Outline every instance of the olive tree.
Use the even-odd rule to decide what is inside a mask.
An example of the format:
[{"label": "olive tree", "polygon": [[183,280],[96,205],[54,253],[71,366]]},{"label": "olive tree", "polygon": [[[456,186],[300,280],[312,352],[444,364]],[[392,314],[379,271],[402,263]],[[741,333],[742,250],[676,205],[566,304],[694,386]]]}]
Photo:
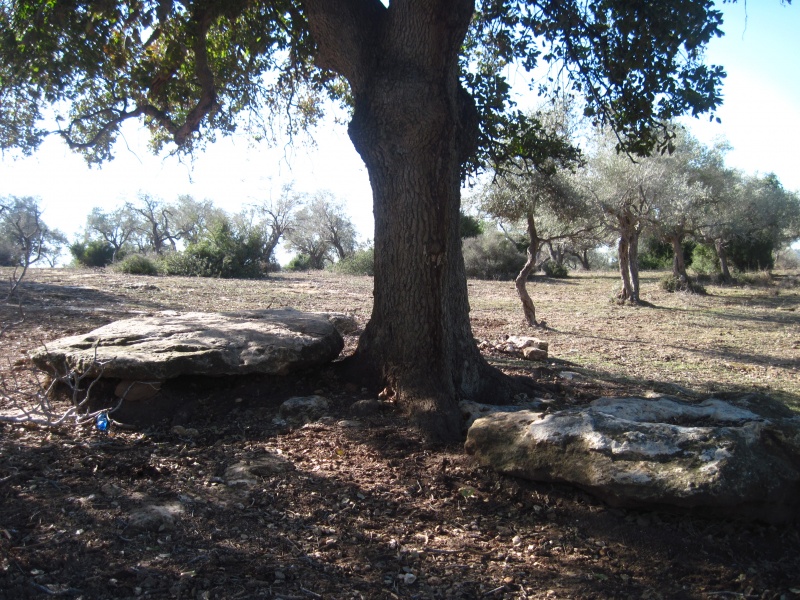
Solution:
[{"label": "olive tree", "polygon": [[647,218],[655,234],[673,249],[673,276],[680,284],[683,289],[692,290],[692,285],[686,270],[683,249],[684,241],[696,235],[712,213],[709,205],[716,200],[697,175],[707,163],[715,163],[722,159],[720,149],[706,148],[686,132],[682,130],[676,141],[676,149],[670,154],[651,157],[643,160],[647,164],[648,178],[647,184],[650,210]]},{"label": "olive tree", "polygon": [[560,241],[589,233],[594,227],[589,214],[589,208],[578,188],[574,185],[570,174],[522,168],[513,173],[507,172],[499,177],[484,189],[480,199],[480,208],[493,218],[512,226],[519,224],[525,232],[527,260],[515,279],[515,286],[522,305],[524,318],[529,326],[543,325],[536,318],[535,305],[527,289],[527,280],[540,267],[539,258],[542,247],[548,244],[552,247]]},{"label": "olive tree", "polygon": [[332,263],[336,260],[342,260],[352,255],[358,247],[356,228],[345,212],[343,205],[335,200],[330,192],[320,191],[310,198],[304,207],[297,212],[293,226],[287,235],[288,247],[307,257],[311,269],[323,269],[327,263]]},{"label": "olive tree", "polygon": [[[459,230],[460,186],[462,175],[537,141],[537,125],[513,109],[506,67],[514,64],[532,73],[545,60],[559,67],[567,85],[586,100],[585,114],[619,132],[619,147],[639,154],[669,143],[669,133],[660,124],[688,111],[697,115],[717,107],[722,69],[703,64],[704,44],[720,33],[721,15],[710,0],[566,0],[559,2],[508,0],[285,0],[265,1],[192,0],[119,2],[20,0],[0,4],[0,146],[33,151],[51,131],[93,162],[111,159],[121,123],[134,118],[151,129],[155,150],[195,151],[217,135],[243,130],[262,138],[271,136],[271,119],[288,114],[285,124],[293,132],[316,121],[324,94],[347,103],[350,109],[349,136],[366,167],[373,190],[375,265],[373,310],[353,360],[366,380],[396,389],[398,399],[435,438],[460,438],[459,398],[498,399],[511,391],[509,382],[483,360],[472,336]],[[43,117],[54,109],[60,118],[51,126]]]},{"label": "olive tree", "polygon": [[132,210],[123,206],[110,211],[105,211],[95,206],[87,217],[86,228],[86,238],[100,239],[112,248],[111,261],[116,261],[122,249],[130,242],[132,238],[141,228],[140,221]]},{"label": "olive tree", "polygon": [[177,251],[177,242],[181,236],[181,231],[175,227],[178,221],[177,212],[174,207],[166,203],[161,199],[146,193],[139,193],[136,202],[125,204],[124,210],[133,215],[137,221],[137,242],[141,251],[152,251],[159,255],[168,250]]},{"label": "olive tree", "polygon": [[59,230],[49,228],[43,220],[38,198],[12,196],[0,199],[0,265],[15,267],[9,281],[10,286],[8,296],[12,295],[26,274],[30,266],[44,260],[53,267],[66,243],[66,238]]},{"label": "olive tree", "polygon": [[225,218],[225,211],[215,206],[211,200],[207,199],[199,201],[185,194],[178,197],[171,207],[171,221],[170,225],[173,231],[174,238],[182,240],[187,244],[197,243],[203,236],[221,220]]},{"label": "olive tree", "polygon": [[276,200],[270,199],[257,204],[255,208],[262,218],[269,231],[266,241],[265,254],[270,260],[274,260],[274,254],[280,241],[294,228],[298,210],[306,200],[306,196],[295,191],[292,184],[287,184],[282,187],[280,195]]},{"label": "olive tree", "polygon": [[652,201],[660,188],[660,183],[655,188],[651,185],[659,177],[659,168],[656,162],[649,160],[634,161],[628,156],[615,152],[614,137],[607,131],[600,131],[596,137],[594,150],[589,159],[589,166],[582,172],[583,188],[603,218],[605,228],[616,238],[618,262],[622,284],[618,298],[636,305],[640,299],[638,253],[639,239],[648,222],[652,208]]}]

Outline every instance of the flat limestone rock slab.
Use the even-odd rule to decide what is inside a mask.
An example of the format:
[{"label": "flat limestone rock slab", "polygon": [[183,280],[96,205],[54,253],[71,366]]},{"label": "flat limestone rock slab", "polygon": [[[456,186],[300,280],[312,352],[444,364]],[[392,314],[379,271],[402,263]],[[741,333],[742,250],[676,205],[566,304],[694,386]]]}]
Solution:
[{"label": "flat limestone rock slab", "polygon": [[342,337],[326,315],[301,312],[293,309],[268,309],[247,311],[212,313],[166,311],[154,315],[116,321],[86,334],[64,338],[49,343],[32,354],[33,361],[41,369],[63,373],[69,370],[105,378],[146,381],[165,381],[179,376],[196,374],[213,376],[254,374],[283,375],[294,370],[322,365],[335,359],[343,347]]},{"label": "flat limestone rock slab", "polygon": [[496,471],[536,481],[569,483],[594,494],[613,505],[631,507],[672,506],[716,515],[750,518],[776,522],[800,518],[800,417],[765,396],[752,395],[734,402],[713,398],[695,404],[668,397],[653,399],[627,398],[600,398],[587,407],[568,409],[543,415],[532,411],[494,412],[475,421],[468,433],[465,450]]}]

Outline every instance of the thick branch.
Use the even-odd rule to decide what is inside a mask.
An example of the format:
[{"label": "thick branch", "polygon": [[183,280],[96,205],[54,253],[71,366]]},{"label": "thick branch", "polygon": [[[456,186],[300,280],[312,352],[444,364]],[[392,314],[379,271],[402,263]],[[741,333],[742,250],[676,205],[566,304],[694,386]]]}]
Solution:
[{"label": "thick branch", "polygon": [[195,73],[201,89],[201,95],[196,105],[188,114],[185,122],[172,134],[177,145],[183,145],[190,135],[197,130],[201,122],[216,107],[216,89],[214,75],[209,65],[207,47],[207,34],[212,20],[210,14],[206,13],[201,15],[197,34],[193,46],[195,58]]},{"label": "thick branch", "polygon": [[302,5],[308,21],[312,37],[317,45],[316,63],[320,68],[332,71],[345,77],[356,92],[361,90],[370,66],[377,57],[377,42],[382,24],[382,16],[388,11],[379,0],[302,0]]},{"label": "thick branch", "polygon": [[[60,129],[54,132],[61,136],[70,148],[74,150],[79,150],[91,148],[98,144],[102,139],[124,121],[143,116],[148,116],[156,120],[172,134],[178,130],[166,113],[151,105],[136,106],[132,111],[109,109],[103,109],[95,113],[83,115],[71,121],[67,130]],[[75,140],[72,136],[73,128],[79,124],[81,120],[91,118],[106,112],[114,117],[103,123],[98,132],[89,139],[81,142]]]},{"label": "thick branch", "polygon": [[529,239],[529,244],[527,250],[527,261],[515,280],[515,286],[519,297],[523,307],[524,316],[529,326],[537,326],[542,325],[536,320],[535,306],[527,290],[526,284],[528,278],[535,268],[535,262],[541,243],[537,231],[533,214],[529,212],[526,215],[527,228]]}]

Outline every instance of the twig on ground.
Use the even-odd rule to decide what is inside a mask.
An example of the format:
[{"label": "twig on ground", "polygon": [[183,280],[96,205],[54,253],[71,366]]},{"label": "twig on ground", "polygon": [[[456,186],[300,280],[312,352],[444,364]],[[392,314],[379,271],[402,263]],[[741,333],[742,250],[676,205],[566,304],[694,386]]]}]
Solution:
[{"label": "twig on ground", "polygon": [[[49,383],[45,384],[40,377],[40,372],[32,368],[27,369],[32,381],[25,383],[19,381],[17,373],[10,369],[11,377],[0,376],[0,398],[5,400],[18,414],[0,414],[0,422],[48,427],[57,427],[72,419],[75,425],[80,426],[95,420],[99,414],[115,412],[121,405],[123,399],[119,399],[115,406],[92,411],[88,410],[93,388],[101,378],[106,366],[110,361],[103,362],[97,359],[97,343],[95,343],[93,361],[81,373],[64,365],[64,372],[60,374],[56,368],[52,371]],[[58,411],[51,402],[58,384],[64,384],[70,391],[71,406],[62,412]]]}]

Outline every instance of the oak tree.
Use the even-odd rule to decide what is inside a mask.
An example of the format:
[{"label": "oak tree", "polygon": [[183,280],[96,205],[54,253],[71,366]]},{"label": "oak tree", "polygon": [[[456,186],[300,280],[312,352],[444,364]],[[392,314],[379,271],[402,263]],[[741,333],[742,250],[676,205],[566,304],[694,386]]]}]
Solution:
[{"label": "oak tree", "polygon": [[347,102],[351,109],[349,137],[366,165],[373,191],[375,258],[373,314],[361,337],[355,359],[377,380],[396,389],[398,400],[437,438],[452,439],[461,435],[457,398],[500,400],[504,389],[498,374],[486,365],[473,341],[459,235],[460,181],[465,171],[536,146],[537,126],[511,109],[507,74],[515,64],[531,71],[542,62],[554,63],[586,104],[584,113],[618,131],[620,148],[641,154],[670,141],[659,124],[686,112],[701,114],[717,106],[722,69],[703,65],[703,46],[720,31],[721,16],[710,0],[562,0],[558,1],[470,0],[131,0],[126,2],[75,0],[18,0],[0,3],[0,133],[2,146],[32,151],[49,132],[42,120],[48,110],[66,111],[50,129],[94,162],[110,159],[121,122],[136,118],[151,129],[155,149],[197,149],[220,133],[243,129],[267,138],[277,115],[290,115],[285,124],[293,131],[317,119],[323,93]]}]

